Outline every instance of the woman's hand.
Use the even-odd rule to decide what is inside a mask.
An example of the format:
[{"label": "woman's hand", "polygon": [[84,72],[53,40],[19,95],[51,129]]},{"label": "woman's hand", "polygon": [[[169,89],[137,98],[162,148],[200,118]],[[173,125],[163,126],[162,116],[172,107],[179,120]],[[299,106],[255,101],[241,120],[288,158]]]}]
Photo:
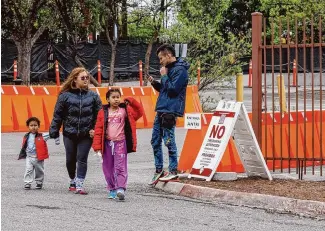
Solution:
[{"label": "woman's hand", "polygon": [[94,137],[94,133],[95,133],[93,129],[92,128],[89,132],[90,137],[93,138]]}]

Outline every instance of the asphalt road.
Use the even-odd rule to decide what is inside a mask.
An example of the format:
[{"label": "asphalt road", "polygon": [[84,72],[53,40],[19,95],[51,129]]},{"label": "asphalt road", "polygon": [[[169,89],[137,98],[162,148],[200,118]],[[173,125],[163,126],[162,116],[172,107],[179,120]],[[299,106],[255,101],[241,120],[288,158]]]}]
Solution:
[{"label": "asphalt road", "polygon": [[[69,231],[82,230],[164,230],[227,230],[231,231],[240,230],[283,230],[287,231],[292,230],[310,231],[315,230],[324,230],[325,222],[283,214],[275,214],[259,209],[240,207],[194,200],[164,193],[152,188],[147,185],[153,173],[153,157],[150,144],[151,130],[143,129],[138,131],[138,152],[129,155],[129,183],[125,202],[112,201],[106,198],[105,184],[99,160],[91,153],[89,157],[89,165],[86,183],[85,183],[90,195],[76,195],[68,191],[68,176],[65,166],[65,157],[63,144],[56,147],[53,140],[48,141],[50,157],[45,164],[45,180],[43,189],[26,191],[23,188],[23,179],[25,160],[17,160],[23,133],[2,133],[1,140],[2,163],[1,168],[1,204],[1,227],[3,231],[36,230],[65,230]],[[177,142],[180,148],[185,136],[185,129],[177,129]]]}]

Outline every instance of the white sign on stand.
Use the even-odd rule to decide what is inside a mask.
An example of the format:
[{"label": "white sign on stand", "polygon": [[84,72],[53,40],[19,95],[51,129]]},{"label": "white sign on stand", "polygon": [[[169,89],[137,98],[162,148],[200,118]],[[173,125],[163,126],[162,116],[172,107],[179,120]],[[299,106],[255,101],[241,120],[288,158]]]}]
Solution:
[{"label": "white sign on stand", "polygon": [[201,114],[199,113],[186,113],[185,116],[184,127],[187,129],[195,129],[200,130],[201,128]]},{"label": "white sign on stand", "polygon": [[211,180],[223,156],[229,141],[232,135],[239,156],[248,176],[258,176],[272,180],[272,177],[268,169],[261,151],[256,139],[255,135],[248,116],[246,108],[242,102],[230,102],[220,101],[212,118],[199,152],[188,177],[200,178],[209,181]]}]

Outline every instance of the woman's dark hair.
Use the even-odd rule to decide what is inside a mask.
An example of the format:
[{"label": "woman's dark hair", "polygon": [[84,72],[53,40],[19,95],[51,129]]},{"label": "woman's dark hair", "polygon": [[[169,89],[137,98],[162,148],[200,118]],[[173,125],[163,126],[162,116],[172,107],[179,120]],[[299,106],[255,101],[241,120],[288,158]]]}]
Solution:
[{"label": "woman's dark hair", "polygon": [[26,122],[26,126],[30,126],[28,125],[33,121],[37,123],[39,127],[40,125],[40,120],[36,117],[30,117]]},{"label": "woman's dark hair", "polygon": [[176,56],[174,47],[172,45],[168,44],[162,44],[157,50],[156,55],[157,53],[157,57],[160,51],[161,52],[165,54],[169,53],[174,57]]},{"label": "woman's dark hair", "polygon": [[106,95],[106,99],[108,100],[110,96],[113,92],[115,92],[119,93],[120,97],[121,95],[121,91],[117,88],[111,88],[111,89],[107,91]]}]

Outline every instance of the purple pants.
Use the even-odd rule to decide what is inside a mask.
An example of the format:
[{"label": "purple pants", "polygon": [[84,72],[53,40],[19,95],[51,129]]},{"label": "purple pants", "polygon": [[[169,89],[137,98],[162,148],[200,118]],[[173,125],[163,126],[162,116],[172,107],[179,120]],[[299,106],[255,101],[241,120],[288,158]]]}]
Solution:
[{"label": "purple pants", "polygon": [[102,165],[104,174],[107,184],[108,190],[113,190],[121,188],[125,190],[127,182],[128,175],[127,166],[127,149],[125,140],[118,141],[114,141],[105,140],[105,144],[103,156],[103,161]]}]

